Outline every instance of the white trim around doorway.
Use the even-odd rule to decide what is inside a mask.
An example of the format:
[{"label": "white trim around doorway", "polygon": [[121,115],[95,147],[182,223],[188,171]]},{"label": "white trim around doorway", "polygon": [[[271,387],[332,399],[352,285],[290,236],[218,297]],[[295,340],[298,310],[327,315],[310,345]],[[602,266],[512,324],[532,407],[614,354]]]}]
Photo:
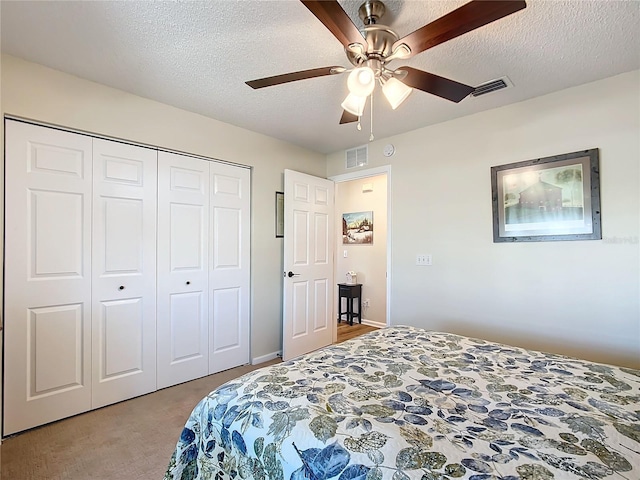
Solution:
[{"label": "white trim around doorway", "polygon": [[[392,196],[391,187],[391,165],[382,166],[327,177],[335,183],[340,183],[386,174],[387,182],[387,244],[386,287],[386,326],[390,326],[391,312],[391,289],[392,241],[392,210],[391,208],[392,204],[391,200]],[[380,326],[378,323],[374,326]]]}]

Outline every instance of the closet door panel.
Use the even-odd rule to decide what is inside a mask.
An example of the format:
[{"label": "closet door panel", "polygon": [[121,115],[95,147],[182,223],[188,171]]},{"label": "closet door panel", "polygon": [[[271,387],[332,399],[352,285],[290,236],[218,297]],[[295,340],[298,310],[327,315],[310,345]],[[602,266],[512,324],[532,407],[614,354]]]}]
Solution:
[{"label": "closet door panel", "polygon": [[221,288],[213,291],[212,305],[213,319],[224,319],[224,321],[214,322],[212,339],[213,343],[212,348],[212,352],[222,352],[242,347],[243,339],[243,333],[241,317],[243,312],[241,303],[242,291],[240,288]]},{"label": "closet door panel", "polygon": [[96,408],[112,403],[154,391],[156,387],[156,215],[157,181],[157,151],[150,149],[95,138],[93,145],[94,174],[93,179],[93,257],[92,320],[93,394],[92,407]]},{"label": "closet door panel", "polygon": [[104,196],[100,200],[103,208],[102,217],[104,224],[104,266],[103,275],[110,275],[117,276],[126,272],[134,275],[143,274],[144,270],[143,262],[144,258],[141,246],[144,242],[144,200],[140,199],[109,197]]},{"label": "closet door panel", "polygon": [[157,356],[158,388],[166,387],[207,375],[209,354],[208,349],[209,328],[208,277],[209,253],[208,249],[209,217],[209,161],[159,151],[158,206],[158,348]]},{"label": "closet door panel", "polygon": [[82,327],[82,305],[69,305],[29,309],[29,318],[27,340],[30,352],[28,360],[30,367],[30,395],[35,396],[75,389],[83,386]]},{"label": "closet door panel", "polygon": [[184,293],[175,293],[170,295],[170,314],[171,348],[170,357],[173,364],[195,360],[196,361],[206,357],[206,349],[203,349],[202,334],[203,336],[202,323],[203,314],[202,309],[206,304],[206,300],[204,297],[204,292],[188,292]]},{"label": "closet door panel", "polygon": [[250,273],[250,169],[211,162],[211,255],[209,277],[210,293],[209,297],[211,316],[209,373],[214,373],[244,364],[249,363]]},{"label": "closet door panel", "polygon": [[100,308],[102,312],[100,319],[99,331],[100,340],[101,370],[99,374],[102,380],[113,379],[130,374],[140,374],[144,368],[143,356],[144,350],[143,338],[144,332],[143,300],[139,298],[131,299],[101,302]]},{"label": "closet door panel", "polygon": [[4,435],[10,434],[85,411],[91,408],[91,331],[90,312],[91,290],[91,213],[92,141],[90,137],[14,121],[6,120],[5,228],[4,363]]},{"label": "closet door panel", "polygon": [[[35,189],[31,189],[29,193],[27,208],[31,223],[27,226],[28,234],[31,238],[29,258],[32,259],[29,279],[40,279],[56,277],[82,277],[83,267],[83,211],[84,195],[77,193],[72,193]],[[66,211],[66,215],[59,214]]]}]

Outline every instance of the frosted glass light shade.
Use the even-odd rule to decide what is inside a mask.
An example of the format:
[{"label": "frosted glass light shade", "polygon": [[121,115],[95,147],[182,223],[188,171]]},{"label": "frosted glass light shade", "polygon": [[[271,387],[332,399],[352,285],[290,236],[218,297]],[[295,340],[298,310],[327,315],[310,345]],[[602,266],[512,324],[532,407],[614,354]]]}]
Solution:
[{"label": "frosted glass light shade", "polygon": [[345,100],[341,104],[342,108],[350,113],[359,117],[362,116],[365,106],[367,97],[361,97],[352,93],[349,93]]},{"label": "frosted glass light shade", "polygon": [[382,89],[385,96],[394,110],[409,96],[413,89],[407,86],[403,83],[395,78],[392,77],[384,83]]},{"label": "frosted glass light shade", "polygon": [[347,82],[349,92],[360,97],[366,97],[370,95],[374,89],[375,85],[375,75],[372,69],[368,67],[360,67],[353,70],[349,75]]}]

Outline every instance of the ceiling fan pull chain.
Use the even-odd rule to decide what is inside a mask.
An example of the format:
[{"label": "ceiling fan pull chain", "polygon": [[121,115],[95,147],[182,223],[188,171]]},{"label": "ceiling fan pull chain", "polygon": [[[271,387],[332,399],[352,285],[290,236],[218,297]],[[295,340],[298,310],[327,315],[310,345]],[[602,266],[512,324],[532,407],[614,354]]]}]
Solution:
[{"label": "ceiling fan pull chain", "polygon": [[371,117],[370,126],[370,135],[369,140],[370,142],[374,140],[373,127],[373,92],[370,97],[371,101],[370,102],[370,113]]}]

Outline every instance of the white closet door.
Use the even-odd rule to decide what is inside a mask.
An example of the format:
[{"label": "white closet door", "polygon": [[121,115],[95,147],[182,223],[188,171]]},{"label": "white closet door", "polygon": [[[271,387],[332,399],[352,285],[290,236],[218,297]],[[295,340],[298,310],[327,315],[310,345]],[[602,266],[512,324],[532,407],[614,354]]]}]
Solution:
[{"label": "white closet door", "polygon": [[249,363],[250,277],[250,169],[212,162],[210,166],[211,172],[211,207],[209,291],[210,325],[210,339],[209,374],[214,373],[240,365]]},{"label": "white closet door", "polygon": [[208,375],[208,279],[209,189],[209,162],[185,156],[163,152],[158,152],[158,234],[157,367],[158,389]]},{"label": "white closet door", "polygon": [[6,125],[6,178],[5,189],[6,199],[5,282],[4,435],[10,434],[88,410],[91,406],[91,324],[90,319],[91,283],[90,272],[92,141],[90,137],[7,120]]},{"label": "white closet door", "polygon": [[95,139],[93,145],[93,229],[92,252],[92,366],[93,392],[92,409],[154,391],[156,387],[156,211],[157,185],[157,151],[112,141]]}]

